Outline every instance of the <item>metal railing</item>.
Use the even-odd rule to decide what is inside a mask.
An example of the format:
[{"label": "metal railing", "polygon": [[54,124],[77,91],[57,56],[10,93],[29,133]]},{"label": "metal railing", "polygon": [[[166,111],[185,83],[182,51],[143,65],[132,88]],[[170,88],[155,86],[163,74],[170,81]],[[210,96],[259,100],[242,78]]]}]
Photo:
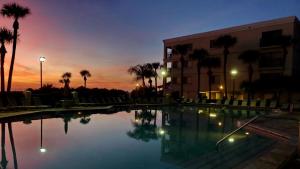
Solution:
[{"label": "metal railing", "polygon": [[219,145],[229,137],[231,136],[235,133],[243,128],[254,121],[262,115],[258,115],[252,118],[248,121],[242,125],[238,128],[228,134],[222,138],[216,143],[216,147],[219,148]]}]

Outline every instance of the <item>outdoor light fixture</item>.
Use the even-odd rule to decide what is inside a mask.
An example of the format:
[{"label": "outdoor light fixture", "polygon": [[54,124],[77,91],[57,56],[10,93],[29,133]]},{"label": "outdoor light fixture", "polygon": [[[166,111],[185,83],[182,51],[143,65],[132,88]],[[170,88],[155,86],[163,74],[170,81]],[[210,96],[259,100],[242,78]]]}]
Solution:
[{"label": "outdoor light fixture", "polygon": [[164,70],[162,70],[161,75],[164,76],[166,75],[166,71]]},{"label": "outdoor light fixture", "polygon": [[222,122],[218,122],[218,126],[222,126]]},{"label": "outdoor light fixture", "polygon": [[245,132],[245,135],[249,135],[250,133],[249,132]]},{"label": "outdoor light fixture", "polygon": [[217,114],[213,113],[209,114],[210,117],[217,117]]},{"label": "outdoor light fixture", "polygon": [[202,111],[204,110],[200,109],[198,110],[198,114],[200,114],[204,112]]},{"label": "outdoor light fixture", "polygon": [[232,85],[233,83],[232,88],[233,86],[232,93],[232,97],[234,100],[235,90],[235,80],[236,76],[238,73],[237,69],[232,69],[230,73],[231,73],[232,79]]},{"label": "outdoor light fixture", "polygon": [[231,143],[232,143],[236,140],[234,138],[230,138],[227,140]]},{"label": "outdoor light fixture", "polygon": [[41,146],[40,151],[42,153],[46,153],[47,151],[47,149],[46,148],[42,148]]},{"label": "outdoor light fixture", "polygon": [[46,61],[46,58],[43,56],[42,55],[39,59],[40,63],[40,88],[42,88],[42,63]]},{"label": "outdoor light fixture", "polygon": [[166,132],[162,129],[160,129],[159,132],[160,135],[164,135],[165,133]]},{"label": "outdoor light fixture", "polygon": [[223,90],[223,86],[221,84],[219,87],[220,90]]}]

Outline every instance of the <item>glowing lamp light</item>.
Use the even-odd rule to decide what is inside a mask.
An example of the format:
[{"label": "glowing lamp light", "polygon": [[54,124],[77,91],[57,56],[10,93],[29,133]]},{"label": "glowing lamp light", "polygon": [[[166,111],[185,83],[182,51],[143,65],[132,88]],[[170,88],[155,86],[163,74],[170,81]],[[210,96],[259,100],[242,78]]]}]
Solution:
[{"label": "glowing lamp light", "polygon": [[40,147],[40,152],[42,153],[46,153],[47,151],[47,149],[42,147],[41,149]]},{"label": "glowing lamp light", "polygon": [[78,115],[81,115],[83,113],[79,112],[78,111]]},{"label": "glowing lamp light", "polygon": [[162,76],[165,76],[166,75],[166,71],[164,69],[161,73]]},{"label": "glowing lamp light", "polygon": [[230,138],[227,140],[231,143],[232,143],[236,140],[234,138]]},{"label": "glowing lamp light", "polygon": [[230,73],[231,73],[232,76],[236,76],[238,73],[239,72],[235,69],[232,69]]},{"label": "glowing lamp light", "polygon": [[164,135],[165,133],[166,132],[162,129],[160,129],[159,132],[160,135]]},{"label": "glowing lamp light", "polygon": [[198,114],[200,114],[204,112],[202,111],[204,110],[200,109],[198,110]]},{"label": "glowing lamp light", "polygon": [[46,60],[47,59],[43,56],[42,55],[39,59],[40,62],[45,62]]},{"label": "glowing lamp light", "polygon": [[222,126],[222,122],[218,122],[218,126]]},{"label": "glowing lamp light", "polygon": [[245,135],[249,135],[250,133],[249,132],[245,132]]},{"label": "glowing lamp light", "polygon": [[141,86],[137,83],[136,86],[137,87]]},{"label": "glowing lamp light", "polygon": [[223,86],[221,84],[219,87],[220,90],[223,90]]},{"label": "glowing lamp light", "polygon": [[209,115],[209,116],[214,118],[218,116],[216,115],[218,114],[212,113],[210,114]]}]

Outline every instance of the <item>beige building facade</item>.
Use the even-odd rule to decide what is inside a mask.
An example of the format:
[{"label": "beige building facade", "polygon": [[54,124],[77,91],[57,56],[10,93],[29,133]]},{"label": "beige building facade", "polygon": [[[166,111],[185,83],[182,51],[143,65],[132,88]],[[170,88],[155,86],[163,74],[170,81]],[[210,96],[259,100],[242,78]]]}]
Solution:
[{"label": "beige building facade", "polygon": [[[247,96],[240,89],[240,84],[244,81],[248,81],[248,72],[247,65],[237,58],[243,51],[250,50],[257,50],[261,53],[259,59],[254,66],[253,80],[257,80],[261,77],[269,77],[281,75],[300,77],[300,48],[298,42],[287,47],[287,56],[284,61],[282,60],[283,54],[283,49],[275,37],[283,35],[287,35],[293,38],[299,39],[300,35],[300,24],[298,18],[293,16],[254,23],[202,33],[179,37],[172,38],[163,40],[164,46],[164,55],[163,60],[164,66],[167,70],[167,75],[164,81],[165,83],[165,95],[171,95],[175,93],[180,93],[180,86],[181,82],[180,71],[181,66],[184,66],[183,91],[183,96],[186,98],[196,98],[198,92],[200,92],[208,97],[208,82],[207,69],[201,69],[201,80],[200,91],[197,91],[197,62],[189,58],[189,54],[184,56],[185,64],[183,65],[180,64],[180,56],[174,53],[173,48],[177,45],[191,44],[192,48],[189,52],[190,54],[193,50],[203,48],[207,50],[211,56],[220,58],[222,67],[213,69],[212,99],[219,99],[223,97],[224,93],[223,69],[223,49],[214,47],[214,40],[223,35],[230,35],[237,38],[237,42],[233,47],[229,48],[230,53],[228,57],[227,68],[227,80],[228,96],[230,97],[233,92],[233,84],[235,87],[235,91],[236,95],[239,99],[243,99]],[[229,72],[233,69],[237,70],[238,72],[235,78]]]}]

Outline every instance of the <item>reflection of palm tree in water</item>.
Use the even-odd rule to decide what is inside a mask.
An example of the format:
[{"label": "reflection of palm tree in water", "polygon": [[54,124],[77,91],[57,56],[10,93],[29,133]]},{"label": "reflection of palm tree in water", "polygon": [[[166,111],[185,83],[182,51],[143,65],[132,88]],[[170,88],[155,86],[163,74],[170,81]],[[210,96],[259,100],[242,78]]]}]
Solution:
[{"label": "reflection of palm tree in water", "polygon": [[[2,123],[1,126],[1,152],[2,156],[1,160],[0,164],[1,162],[1,167],[2,169],[6,169],[7,167],[8,162],[6,158],[5,143],[5,123]],[[18,169],[17,158],[15,146],[14,142],[13,133],[11,122],[9,122],[8,125],[9,135],[12,149],[14,164],[14,169]]]},{"label": "reflection of palm tree in water", "polygon": [[71,120],[71,117],[67,115],[66,116],[65,115],[63,119],[64,121],[64,129],[66,135],[68,132],[68,124]]},{"label": "reflection of palm tree in water", "polygon": [[[132,131],[127,132],[127,135],[132,138],[139,140],[141,140],[147,142],[151,140],[152,139],[156,140],[159,136],[157,132],[156,121],[156,114],[153,115],[151,111],[152,110],[142,110],[141,112],[135,111],[135,122],[133,122],[134,130]],[[153,124],[151,123],[153,120]]]},{"label": "reflection of palm tree in water", "polygon": [[2,156],[1,161],[1,165],[2,169],[6,169],[7,165],[8,162],[6,158],[5,143],[5,123],[2,123],[1,126],[1,152]]},{"label": "reflection of palm tree in water", "polygon": [[14,162],[14,165],[15,169],[18,169],[17,157],[16,152],[15,146],[14,142],[13,133],[11,122],[9,122],[8,125],[9,134],[11,143],[12,150]]}]

